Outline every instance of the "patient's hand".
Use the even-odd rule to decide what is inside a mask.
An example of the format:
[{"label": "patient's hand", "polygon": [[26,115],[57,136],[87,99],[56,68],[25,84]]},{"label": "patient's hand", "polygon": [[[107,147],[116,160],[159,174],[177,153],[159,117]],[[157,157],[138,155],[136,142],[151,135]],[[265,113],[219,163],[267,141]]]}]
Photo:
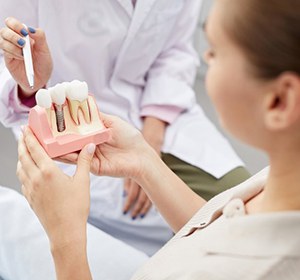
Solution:
[{"label": "patient's hand", "polygon": [[48,156],[28,127],[26,128],[23,136],[20,140],[18,148],[19,158],[17,170],[17,174],[22,184],[22,191],[46,231],[52,246],[59,247],[64,246],[75,241],[80,241],[86,237],[86,224],[88,216],[90,203],[89,180],[90,163],[95,149],[95,145],[91,144],[84,148],[78,156],[77,163],[77,170],[72,178],[64,174]]},{"label": "patient's hand", "polygon": [[[155,152],[147,143],[139,131],[124,121],[117,117],[104,114],[101,114],[101,118],[106,128],[111,129],[111,139],[105,143],[97,145],[95,153],[91,163],[91,172],[96,175],[101,175],[117,177],[131,178],[138,181],[145,171],[148,166],[146,162],[149,155],[155,153]],[[57,158],[57,160],[68,163],[75,164],[78,159],[78,153],[73,153]]]}]

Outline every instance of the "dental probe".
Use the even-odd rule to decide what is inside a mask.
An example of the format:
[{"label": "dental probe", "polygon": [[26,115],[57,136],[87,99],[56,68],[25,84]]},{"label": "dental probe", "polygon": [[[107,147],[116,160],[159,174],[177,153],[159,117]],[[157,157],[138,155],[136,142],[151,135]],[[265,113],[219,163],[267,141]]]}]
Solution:
[{"label": "dental probe", "polygon": [[[33,88],[34,86],[34,72],[32,58],[30,42],[30,38],[28,34],[25,38],[25,44],[22,50],[24,59],[25,69],[26,75],[30,88]],[[24,23],[23,25],[27,30],[27,27]]]}]

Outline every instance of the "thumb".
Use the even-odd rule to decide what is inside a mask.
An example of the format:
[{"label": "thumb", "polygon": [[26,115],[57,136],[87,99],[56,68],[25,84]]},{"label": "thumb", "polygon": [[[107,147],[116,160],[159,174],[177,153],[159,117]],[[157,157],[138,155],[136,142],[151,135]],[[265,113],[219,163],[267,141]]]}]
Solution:
[{"label": "thumb", "polygon": [[89,179],[89,175],[91,163],[96,148],[95,144],[91,143],[83,148],[78,157],[77,162],[77,168],[74,177],[78,177],[82,180]]}]

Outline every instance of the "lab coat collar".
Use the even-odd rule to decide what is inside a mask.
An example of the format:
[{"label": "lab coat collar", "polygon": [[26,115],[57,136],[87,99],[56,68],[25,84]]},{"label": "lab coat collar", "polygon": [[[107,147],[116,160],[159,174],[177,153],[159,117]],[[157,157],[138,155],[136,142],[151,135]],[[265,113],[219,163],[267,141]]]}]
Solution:
[{"label": "lab coat collar", "polygon": [[129,31],[128,36],[129,38],[133,38],[139,29],[150,12],[153,6],[158,0],[147,0],[145,1],[141,0],[137,0],[135,9],[135,13],[133,18],[131,27]]},{"label": "lab coat collar", "polygon": [[137,0],[135,8],[133,7],[132,0],[117,0],[117,1],[124,9],[131,18],[133,17],[134,13],[137,13],[139,16],[139,22],[141,22],[142,23],[146,16],[147,16],[153,5],[157,0],[145,0],[147,1],[141,0]]},{"label": "lab coat collar", "polygon": [[134,15],[133,14],[134,10],[133,5],[131,0],[117,0],[117,1],[124,9],[127,13],[130,18]]},{"label": "lab coat collar", "polygon": [[[131,2],[131,0],[117,0],[122,7],[126,10],[128,14],[131,19],[131,22],[126,38],[122,47],[119,54],[119,57],[124,57],[128,47],[131,43],[133,39],[142,25],[144,21],[150,12],[153,6],[158,0],[137,0],[136,3],[135,10],[133,10],[133,6]],[[121,64],[122,60],[117,60],[116,67],[115,65],[114,73],[118,72],[119,67]],[[129,6],[130,3],[131,7],[131,9]],[[129,11],[132,9],[132,12]],[[111,80],[114,81],[114,79]]]}]

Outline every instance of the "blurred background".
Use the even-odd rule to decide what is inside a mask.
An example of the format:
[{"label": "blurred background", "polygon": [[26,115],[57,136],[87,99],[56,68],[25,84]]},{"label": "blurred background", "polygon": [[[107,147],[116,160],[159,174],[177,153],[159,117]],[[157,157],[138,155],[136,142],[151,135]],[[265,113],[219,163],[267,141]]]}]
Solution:
[{"label": "blurred background", "polygon": [[[240,142],[224,132],[218,123],[214,109],[206,93],[204,85],[204,78],[206,70],[205,64],[202,60],[201,66],[199,69],[195,85],[195,90],[198,102],[204,110],[209,118],[214,122],[219,129],[228,139],[238,154],[244,162],[249,171],[253,174],[260,170],[268,164],[266,156],[261,152]],[[17,143],[10,129],[5,128],[0,123],[0,164],[1,162],[0,171],[0,185],[10,187],[20,191],[20,186],[17,178],[15,174],[17,159]],[[206,0],[208,1],[204,1],[204,5],[201,10],[198,26],[195,36],[195,46],[200,55],[206,48],[206,41],[202,29],[202,25],[206,18],[212,1]]]}]

